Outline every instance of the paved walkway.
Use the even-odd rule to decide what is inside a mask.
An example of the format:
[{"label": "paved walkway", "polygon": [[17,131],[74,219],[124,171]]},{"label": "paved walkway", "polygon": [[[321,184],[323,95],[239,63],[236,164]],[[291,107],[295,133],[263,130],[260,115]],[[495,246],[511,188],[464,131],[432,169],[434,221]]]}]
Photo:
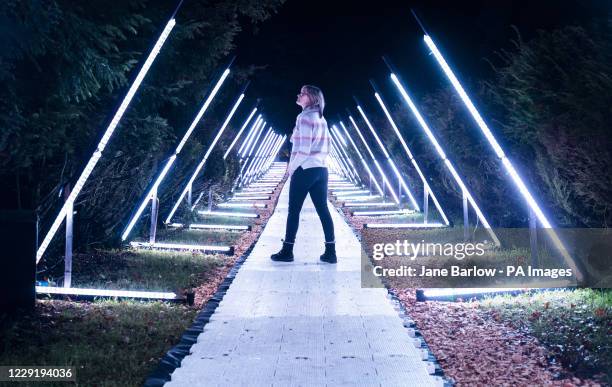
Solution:
[{"label": "paved walkway", "polygon": [[441,385],[441,379],[429,375],[421,354],[386,295],[386,290],[360,288],[360,244],[344,220],[330,205],[337,237],[338,264],[332,265],[318,262],[323,249],[322,228],[310,198],[305,201],[295,247],[295,261],[291,263],[273,262],[268,257],[280,248],[286,220],[289,188],[287,183],[280,196],[278,205],[251,254],[243,264],[222,301],[180,367],[175,370],[166,386],[207,386],[211,385],[286,386],[362,385],[373,386],[413,386]]}]

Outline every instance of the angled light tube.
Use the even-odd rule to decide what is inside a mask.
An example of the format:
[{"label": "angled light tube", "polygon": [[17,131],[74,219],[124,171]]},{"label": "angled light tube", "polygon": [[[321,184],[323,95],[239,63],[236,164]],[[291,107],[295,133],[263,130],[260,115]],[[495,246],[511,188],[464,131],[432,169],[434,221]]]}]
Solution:
[{"label": "angled light tube", "polygon": [[179,299],[175,293],[169,292],[136,291],[117,290],[107,289],[74,288],[39,286],[35,286],[36,293],[41,294],[54,294],[67,295],[90,296],[113,297],[139,298],[150,299],[161,299],[172,300]]},{"label": "angled light tube", "polygon": [[274,192],[272,191],[268,190],[264,191],[260,190],[255,191],[240,192],[234,193],[234,197],[247,196],[260,195],[271,194]]},{"label": "angled light tube", "polygon": [[231,150],[234,146],[249,123],[256,112],[257,111],[257,107],[255,107],[247,118],[237,134],[232,142],[226,151],[223,156],[223,159],[226,159]]},{"label": "angled light tube", "polygon": [[242,155],[244,148],[250,144],[250,141],[255,133],[259,124],[262,120],[262,116],[263,115],[259,114],[256,120],[251,127],[244,141],[241,145],[238,151],[238,153],[242,158]]},{"label": "angled light tube", "polygon": [[66,216],[68,208],[72,208],[75,200],[101,157],[104,150],[109,140],[138,89],[169,35],[176,23],[173,15],[166,25],[137,75],[112,119],[99,142],[96,149],[76,182],[41,244],[37,249],[36,258],[36,263],[39,262]]},{"label": "angled light tube", "polygon": [[232,249],[232,246],[222,246],[200,245],[185,244],[169,243],[160,243],[138,242],[133,241],[129,244],[135,248],[148,248],[164,250],[188,250],[206,252],[222,252],[231,253]]},{"label": "angled light tube", "polygon": [[186,185],[171,211],[166,219],[165,223],[170,223],[172,217],[178,208],[180,204],[185,197],[200,171],[201,171],[220,137],[229,123],[235,112],[240,104],[244,98],[244,89],[234,104],[214,139],[213,140],[203,158],[196,168],[194,172]]},{"label": "angled light tube", "polygon": [[425,132],[442,160],[460,188],[474,210],[478,218],[494,241],[496,246],[500,246],[500,242],[484,215],[459,175],[441,147],[433,133],[423,118],[413,102],[395,74],[391,72],[391,78],[416,119]]},{"label": "angled light tube", "polygon": [[395,192],[390,182],[384,173],[384,172],[375,157],[358,127],[353,117],[349,115],[349,119],[353,125],[357,132],[359,136],[371,157],[380,175],[383,180],[383,182],[388,188],[395,202],[399,204],[400,201]]},{"label": "angled light tube", "polygon": [[345,134],[346,138],[348,138],[353,148],[357,154],[365,170],[367,171],[369,179],[373,182],[376,188],[380,195],[383,195],[383,191],[376,179],[374,175],[368,166],[367,163],[349,133],[346,127],[342,121],[339,122]]},{"label": "angled light tube", "polygon": [[206,215],[215,216],[238,217],[249,218],[258,218],[259,216],[258,214],[252,213],[233,212],[225,211],[198,211],[198,214],[206,216]]},{"label": "angled light tube", "polygon": [[503,150],[484,121],[467,94],[439,51],[431,38],[426,34],[423,39],[430,49],[447,77],[461,98],[496,154],[512,178],[517,187],[530,207],[534,212],[544,228],[552,228],[552,226],[518,174],[512,164],[507,158]]},{"label": "angled light tube", "polygon": [[577,279],[581,281],[583,277],[583,273],[577,266],[564,245],[554,230],[552,230],[552,226],[537,203],[511,162],[506,156],[503,150],[484,121],[476,108],[440,52],[429,35],[424,35],[424,41],[431,51],[449,80],[459,95],[491,146],[506,170],[510,175],[515,185],[544,228],[547,229],[547,233],[566,262],[574,271]]},{"label": "angled light tube", "polygon": [[429,195],[430,195],[438,212],[443,219],[445,224],[449,225],[450,223],[438,201],[433,191],[429,185],[425,177],[403,138],[398,128],[390,114],[384,102],[378,92],[375,92],[375,96],[386,116],[388,121],[392,127],[401,144],[403,148],[418,174]]},{"label": "angled light tube", "polygon": [[401,175],[397,167],[393,161],[372,125],[360,105],[357,105],[357,108],[376,141],[383,153],[388,163],[396,176],[396,177],[407,194],[414,208],[418,211],[420,211],[420,208],[415,199],[410,189]]}]

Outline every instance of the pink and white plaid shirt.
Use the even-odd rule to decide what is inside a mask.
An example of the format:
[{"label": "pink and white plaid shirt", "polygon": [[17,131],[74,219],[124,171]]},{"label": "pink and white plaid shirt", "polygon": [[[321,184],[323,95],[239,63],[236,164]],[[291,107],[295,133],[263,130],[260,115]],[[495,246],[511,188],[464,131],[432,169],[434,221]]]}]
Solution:
[{"label": "pink and white plaid shirt", "polygon": [[327,158],[329,153],[330,145],[329,131],[327,123],[324,117],[320,117],[317,107],[307,107],[297,116],[296,125],[290,140],[292,144],[292,150],[288,170],[291,175],[300,165],[304,169],[316,167],[327,167]]}]

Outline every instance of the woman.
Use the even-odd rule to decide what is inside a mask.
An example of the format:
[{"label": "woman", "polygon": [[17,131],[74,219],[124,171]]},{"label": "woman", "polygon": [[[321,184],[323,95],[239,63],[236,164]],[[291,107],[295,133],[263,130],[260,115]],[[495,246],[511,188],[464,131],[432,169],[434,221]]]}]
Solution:
[{"label": "woman", "polygon": [[293,248],[299,223],[299,217],[302,206],[307,194],[309,193],[322,224],[325,236],[325,251],[319,260],[329,263],[337,263],[335,246],[333,222],[327,206],[328,174],[326,162],[330,147],[329,130],[323,112],[325,104],[323,94],[319,88],[311,85],[304,85],[297,97],[296,103],[302,107],[302,112],[297,116],[296,125],[290,140],[293,145],[288,170],[290,176],[289,205],[285,237],[282,249],[277,253],[271,256],[271,260],[289,262],[293,261]]}]

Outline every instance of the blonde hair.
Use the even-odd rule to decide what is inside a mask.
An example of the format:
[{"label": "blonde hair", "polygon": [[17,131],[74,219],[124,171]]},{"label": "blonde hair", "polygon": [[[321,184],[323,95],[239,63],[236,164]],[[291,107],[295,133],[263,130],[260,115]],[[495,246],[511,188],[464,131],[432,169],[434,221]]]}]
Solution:
[{"label": "blonde hair", "polygon": [[317,106],[321,118],[323,117],[323,113],[325,106],[325,100],[322,92],[320,88],[316,86],[310,85],[304,85],[303,88],[305,92],[309,97],[312,104],[309,106]]}]

